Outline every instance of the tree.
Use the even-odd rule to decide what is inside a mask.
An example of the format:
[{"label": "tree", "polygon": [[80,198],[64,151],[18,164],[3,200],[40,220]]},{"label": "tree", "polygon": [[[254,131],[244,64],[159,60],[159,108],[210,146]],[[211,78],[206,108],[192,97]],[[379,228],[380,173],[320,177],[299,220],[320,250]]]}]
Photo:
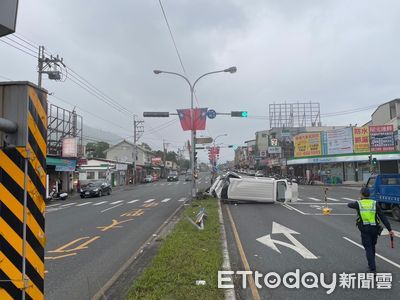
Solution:
[{"label": "tree", "polygon": [[146,143],[142,142],[140,146],[146,149],[151,151],[152,150],[150,146]]},{"label": "tree", "polygon": [[106,154],[103,152],[108,149],[109,149],[110,145],[108,143],[104,142],[99,142],[95,143],[87,143],[86,148],[87,155],[91,157],[98,158],[106,158]]},{"label": "tree", "polygon": [[173,151],[169,151],[166,155],[166,161],[171,161],[177,163],[177,155],[178,157],[177,153],[176,153]]}]

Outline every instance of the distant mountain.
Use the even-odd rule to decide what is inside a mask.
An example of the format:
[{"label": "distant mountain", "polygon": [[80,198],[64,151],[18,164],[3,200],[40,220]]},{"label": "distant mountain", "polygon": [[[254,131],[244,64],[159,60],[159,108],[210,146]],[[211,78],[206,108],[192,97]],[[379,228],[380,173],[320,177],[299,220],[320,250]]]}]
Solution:
[{"label": "distant mountain", "polygon": [[117,143],[123,139],[122,137],[114,133],[95,128],[85,125],[83,125],[83,144],[85,145],[89,142],[94,142],[103,141],[108,143],[111,145],[113,145]]}]

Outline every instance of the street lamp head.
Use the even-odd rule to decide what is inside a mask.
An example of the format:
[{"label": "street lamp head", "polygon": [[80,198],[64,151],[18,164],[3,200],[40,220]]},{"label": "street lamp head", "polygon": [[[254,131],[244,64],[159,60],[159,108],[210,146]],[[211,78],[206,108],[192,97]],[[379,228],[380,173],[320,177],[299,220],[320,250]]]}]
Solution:
[{"label": "street lamp head", "polygon": [[224,72],[235,73],[237,70],[236,66],[232,66],[232,67],[225,69]]},{"label": "street lamp head", "polygon": [[156,74],[159,74],[163,72],[164,71],[158,70],[154,70],[152,71]]}]

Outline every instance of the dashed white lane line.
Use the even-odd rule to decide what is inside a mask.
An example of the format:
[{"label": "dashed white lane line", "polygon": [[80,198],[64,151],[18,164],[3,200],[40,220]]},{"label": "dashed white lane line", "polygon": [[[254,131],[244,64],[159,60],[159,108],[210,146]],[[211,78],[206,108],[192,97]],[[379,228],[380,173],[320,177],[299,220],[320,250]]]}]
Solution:
[{"label": "dashed white lane line", "polygon": [[342,197],[343,200],[352,201],[356,201],[358,200],[350,198],[344,197]]},{"label": "dashed white lane line", "polygon": [[78,207],[87,205],[93,203],[91,202],[86,202],[84,203],[83,203],[76,205]]},{"label": "dashed white lane line", "polygon": [[338,202],[339,201],[341,201],[335,198],[327,197],[328,200],[334,201]]},{"label": "dashed white lane line", "polygon": [[170,198],[166,198],[161,201],[162,202],[167,202],[172,199]]},{"label": "dashed white lane line", "polygon": [[183,182],[183,184],[187,184],[187,182]]},{"label": "dashed white lane line", "polygon": [[61,207],[65,207],[77,204],[75,201],[74,203],[70,203],[59,206]]},{"label": "dashed white lane line", "polygon": [[185,197],[180,199],[177,201],[182,202],[186,200],[186,198]]},{"label": "dashed white lane line", "polygon": [[176,182],[176,186],[177,185],[181,182],[177,181],[179,182]]},{"label": "dashed white lane line", "polygon": [[117,201],[111,202],[110,205],[112,205],[120,203],[124,201],[125,200],[119,200]]},{"label": "dashed white lane line", "polygon": [[123,203],[119,204],[114,206],[101,211],[102,214],[104,212],[110,210],[119,206],[123,205]]},{"label": "dashed white lane line", "polygon": [[107,201],[100,201],[102,202],[98,202],[92,205],[96,206],[109,202]]},{"label": "dashed white lane line", "polygon": [[155,201],[155,199],[151,199],[144,201],[144,203],[149,203]]},{"label": "dashed white lane line", "polygon": [[297,201],[301,201],[299,202],[304,201],[303,199],[299,198],[297,198]]},{"label": "dashed white lane line", "polygon": [[310,197],[307,198],[313,201],[320,202],[321,200],[316,198]]},{"label": "dashed white lane line", "polygon": [[[400,269],[400,265],[385,257],[381,255],[376,253],[375,255],[383,260],[396,267]],[[342,237],[346,240],[362,249],[364,249],[364,247],[356,242],[346,237]]]},{"label": "dashed white lane line", "polygon": [[127,203],[131,204],[139,201],[140,200],[136,199],[128,202]]},{"label": "dashed white lane line", "polygon": [[48,208],[60,205],[62,203],[58,203],[58,204],[47,205],[46,207]]}]

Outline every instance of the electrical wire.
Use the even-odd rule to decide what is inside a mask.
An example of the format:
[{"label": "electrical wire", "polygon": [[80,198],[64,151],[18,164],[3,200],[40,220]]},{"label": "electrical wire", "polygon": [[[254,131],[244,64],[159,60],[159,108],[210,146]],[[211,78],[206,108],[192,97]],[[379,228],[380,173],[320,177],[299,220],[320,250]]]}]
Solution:
[{"label": "electrical wire", "polygon": [[22,52],[23,52],[28,55],[36,59],[38,58],[34,55],[21,48],[19,48],[19,47],[12,44],[8,42],[3,39],[0,39],[0,41]]}]

